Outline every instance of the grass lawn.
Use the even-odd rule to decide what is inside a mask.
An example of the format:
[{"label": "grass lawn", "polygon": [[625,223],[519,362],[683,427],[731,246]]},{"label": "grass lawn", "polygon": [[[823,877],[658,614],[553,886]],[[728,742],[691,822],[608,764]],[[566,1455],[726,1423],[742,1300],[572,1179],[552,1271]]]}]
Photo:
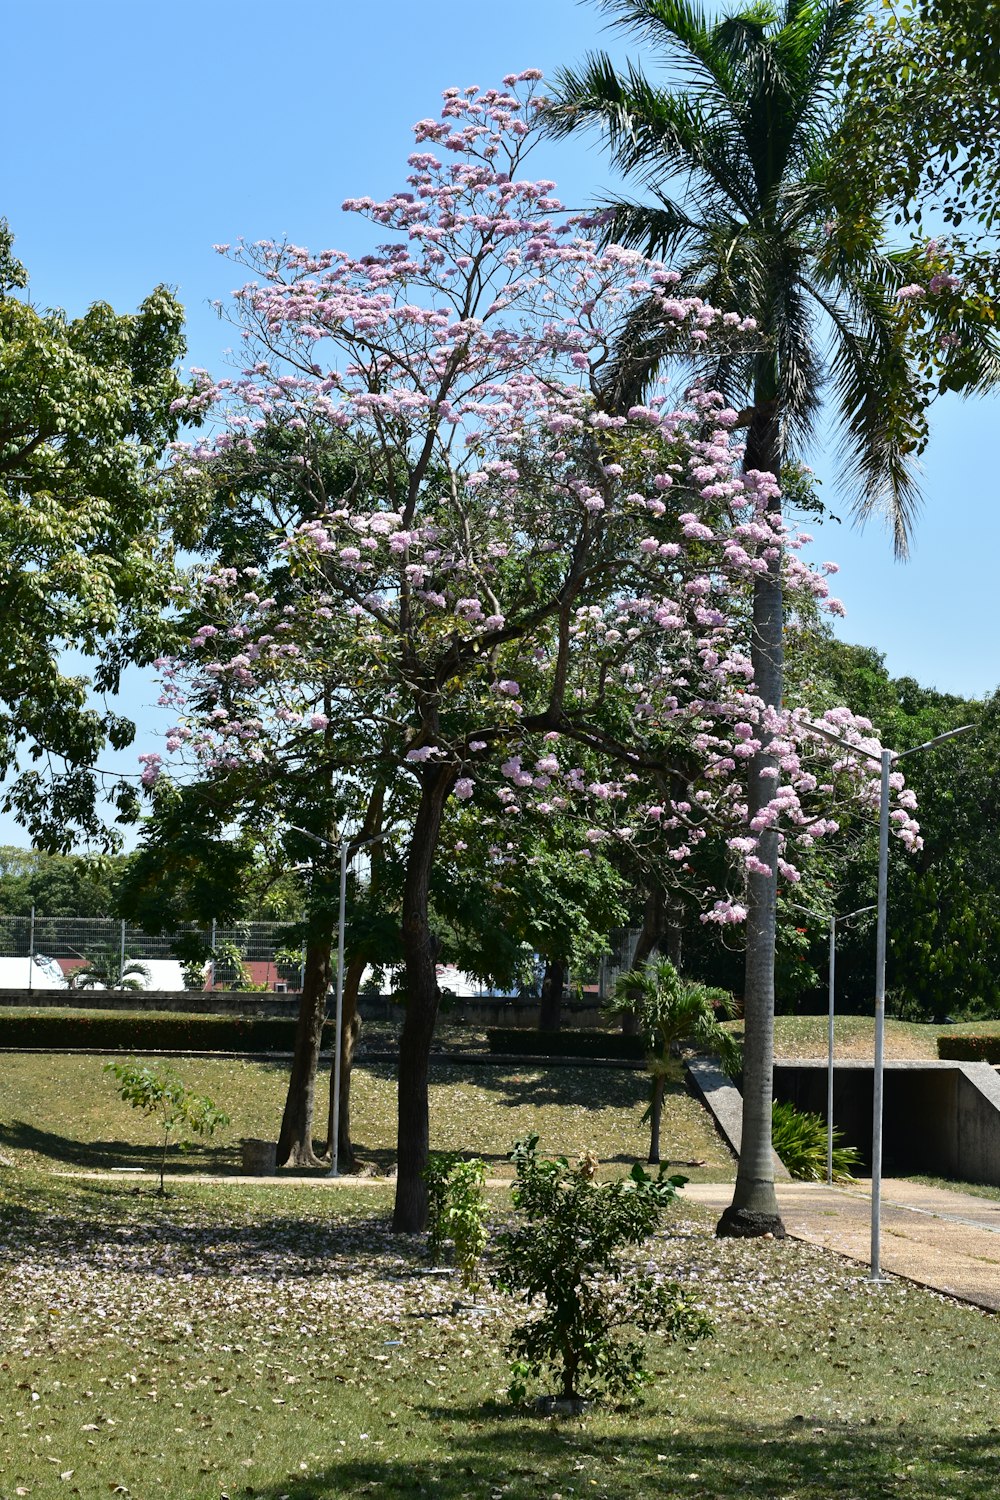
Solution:
[{"label": "grass lawn", "polygon": [[[515,1065],[475,1065],[455,1060],[432,1068],[431,1139],[434,1149],[465,1151],[485,1157],[491,1175],[511,1175],[506,1155],[515,1139],[536,1132],[546,1153],[574,1155],[591,1146],[603,1161],[627,1165],[646,1154],[649,1132],[640,1122],[648,1097],[648,1079],[642,1071],[609,1068]],[[0,1054],[0,1151],[25,1164],[96,1168],[154,1166],[158,1158],[156,1126],[121,1102],[99,1056],[20,1053]],[[241,1059],[187,1059],[171,1063],[191,1088],[210,1097],[231,1116],[231,1125],[206,1142],[196,1141],[187,1153],[170,1148],[170,1171],[238,1171],[241,1137],[277,1138],[287,1083],[288,1062],[259,1063]],[[734,1176],[733,1162],[702,1107],[685,1091],[679,1063],[671,1080],[662,1139],[664,1155],[705,1166],[684,1168],[693,1179],[718,1180]],[[352,1125],[360,1156],[385,1171],[394,1161],[396,1136],[395,1074],[391,1063],[358,1065],[352,1085]],[[317,1133],[326,1130],[326,1083],[319,1090]]]},{"label": "grass lawn", "polygon": [[[885,1026],[885,1056],[887,1060],[938,1060],[937,1037],[951,1033],[986,1035],[1000,1034],[1000,1020],[982,1020],[936,1025],[907,1022],[887,1018]],[[812,1015],[780,1016],[775,1017],[775,1056],[787,1060],[825,1058],[827,1053],[827,1014]],[[874,1023],[871,1017],[842,1015],[835,1017],[835,1055],[843,1060],[854,1059],[871,1060],[874,1047]],[[742,1021],[731,1024],[737,1034],[742,1035]]]},{"label": "grass lawn", "polygon": [[908,1174],[908,1181],[937,1188],[948,1189],[973,1196],[1000,1202],[1000,1187],[991,1184],[971,1183],[925,1174]]},{"label": "grass lawn", "polygon": [[[167,1200],[124,1178],[56,1175],[68,1170],[153,1163],[155,1131],[119,1101],[98,1057],[16,1054],[0,1057],[0,1493],[0,1497],[144,1500],[330,1500],[343,1496],[433,1496],[448,1500],[638,1500],[667,1495],[684,1500],[815,1500],[902,1496],[909,1500],[980,1500],[1000,1483],[1000,1320],[895,1280],[873,1290],[862,1269],[824,1251],[790,1241],[715,1241],[711,1216],[680,1200],[637,1263],[682,1284],[715,1323],[715,1338],[687,1348],[651,1339],[648,1362],[656,1377],[641,1406],[597,1405],[581,1419],[547,1418],[507,1402],[504,1345],[519,1310],[487,1283],[475,1307],[448,1276],[426,1274],[423,1240],[390,1234],[391,1183],[323,1186],[289,1177],[258,1184],[174,1180]],[[619,1069],[477,1067],[458,1061],[436,1068],[431,1096],[433,1144],[484,1154],[495,1174],[513,1138],[537,1130],[550,1153],[595,1146],[608,1171],[623,1171],[644,1149],[645,1076]],[[285,1065],[193,1058],[175,1065],[189,1084],[226,1107],[234,1119],[225,1137],[172,1162],[170,1170],[234,1170],[241,1135],[274,1135],[284,1095]],[[705,1116],[673,1079],[663,1130],[672,1157],[706,1160],[690,1177],[731,1176],[732,1167]],[[368,1064],[356,1074],[356,1131],[367,1158],[389,1163],[395,1128],[391,1068]],[[510,1213],[507,1190],[490,1192],[493,1229]]]},{"label": "grass lawn", "polygon": [[[641,1407],[595,1407],[581,1419],[544,1418],[508,1405],[503,1345],[515,1311],[492,1290],[471,1310],[447,1277],[423,1275],[422,1244],[388,1234],[389,1183],[361,1188],[184,1183],[164,1202],[117,1182],[58,1178],[26,1166],[4,1172],[0,1244],[0,1495],[148,1500],[314,1500],[352,1495],[441,1497],[445,1500],[638,1500],[667,1495],[683,1500],[907,1497],[979,1500],[1000,1482],[999,1320],[896,1281],[874,1290],[857,1267],[796,1242],[717,1242],[699,1210],[679,1204],[641,1260],[682,1281],[715,1322],[716,1337],[687,1349],[652,1340],[649,1362],[657,1377]],[[496,1191],[493,1217],[506,1213],[505,1191]]]}]

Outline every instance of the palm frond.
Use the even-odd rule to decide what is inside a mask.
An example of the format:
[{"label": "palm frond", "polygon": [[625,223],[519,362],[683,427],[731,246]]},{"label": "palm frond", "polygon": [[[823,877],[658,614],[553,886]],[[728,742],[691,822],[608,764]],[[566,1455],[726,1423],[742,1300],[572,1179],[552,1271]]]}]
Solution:
[{"label": "palm frond", "polygon": [[725,57],[713,41],[714,22],[710,21],[705,9],[691,0],[598,0],[601,9],[612,16],[609,28],[626,31],[642,39],[667,62],[681,69],[701,91],[707,87],[728,99],[732,96],[734,79]]},{"label": "palm frond", "polygon": [[829,318],[833,331],[833,347],[829,362],[830,380],[839,413],[840,433],[839,458],[842,477],[851,492],[854,514],[862,521],[881,513],[892,533],[897,557],[908,556],[910,536],[919,505],[916,459],[926,432],[921,400],[898,319],[875,278],[842,274],[839,280],[840,300],[813,283],[809,289]]},{"label": "palm frond", "polygon": [[627,200],[605,201],[600,207],[613,215],[607,229],[609,239],[615,243],[639,250],[651,259],[667,260],[703,233],[702,225],[687,214],[677,203],[663,195],[658,195],[656,204],[649,205]]},{"label": "palm frond", "polygon": [[652,85],[637,67],[630,65],[620,74],[605,53],[589,53],[580,69],[560,69],[554,81],[554,93],[543,117],[549,134],[561,138],[580,128],[595,128],[603,135],[616,168],[626,176],[636,175],[658,188],[673,175],[683,176],[696,194],[702,177],[722,199],[730,201],[747,217],[755,213],[751,181],[738,122],[727,112],[683,93],[671,94]]}]

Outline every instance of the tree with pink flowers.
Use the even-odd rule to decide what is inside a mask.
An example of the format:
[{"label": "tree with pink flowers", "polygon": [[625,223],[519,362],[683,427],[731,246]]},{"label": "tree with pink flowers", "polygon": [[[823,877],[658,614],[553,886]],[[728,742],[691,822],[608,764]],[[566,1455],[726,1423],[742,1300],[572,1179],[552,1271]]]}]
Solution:
[{"label": "tree with pink flowers", "polygon": [[[327,786],[344,827],[382,799],[381,828],[403,859],[401,918],[407,1010],[400,1045],[396,1229],[418,1231],[426,1218],[427,1070],[438,1004],[429,886],[450,808],[473,809],[488,783],[492,812],[513,826],[527,814],[576,822],[581,860],[625,842],[683,875],[704,839],[723,840],[732,861],[732,889],[704,890],[705,921],[732,925],[746,915],[741,892],[766,836],[788,881],[814,841],[835,831],[843,796],[872,800],[870,771],[810,734],[806,713],[766,706],[756,690],[750,656],[753,580],[780,567],[788,600],[829,601],[825,577],[802,564],[796,539],[769,504],[776,488],[770,474],[743,469],[734,413],[715,392],[697,387],[679,401],[663,390],[624,413],[605,410],[600,376],[631,313],[654,298],[679,353],[754,344],[754,322],[677,294],[675,273],[631,250],[598,246],[599,223],[561,210],[551,182],[524,175],[542,100],[531,70],[492,90],[447,91],[441,119],[420,121],[406,189],[381,202],[359,197],[345,203],[389,238],[362,258],[274,243],[237,246],[232,255],[251,275],[234,300],[247,351],[246,371],[222,382],[204,377],[188,408],[216,425],[216,436],[176,453],[177,478],[195,501],[220,453],[253,455],[264,433],[288,432],[314,511],[275,537],[273,563],[284,579],[280,598],[259,565],[196,571],[186,605],[198,623],[187,649],[162,664],[165,698],[178,709],[167,750],[206,780],[239,777]],[[770,796],[749,812],[746,774],[766,735],[775,772]],[[318,462],[333,438],[353,478],[334,495],[323,486]],[[871,729],[844,710],[831,716],[843,731],[863,738]],[[155,787],[164,761],[148,753],[144,780]],[[897,825],[905,841],[918,835],[904,806]]]}]

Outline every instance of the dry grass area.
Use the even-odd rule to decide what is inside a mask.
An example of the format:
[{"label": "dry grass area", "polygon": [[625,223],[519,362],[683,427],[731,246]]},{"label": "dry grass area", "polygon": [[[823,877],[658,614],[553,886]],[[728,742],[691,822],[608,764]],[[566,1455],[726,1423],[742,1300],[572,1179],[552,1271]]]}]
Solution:
[{"label": "dry grass area", "polygon": [[[931,1025],[900,1021],[888,1017],[885,1029],[885,1055],[887,1060],[938,1060],[937,1038],[952,1033],[1000,1034],[1000,1020]],[[778,1016],[775,1020],[775,1056],[781,1059],[794,1060],[826,1059],[827,1051],[827,1015]],[[872,1017],[838,1016],[835,1020],[835,1056],[844,1060],[871,1060],[874,1048],[874,1023]],[[736,1022],[732,1027],[738,1035],[742,1035],[742,1023]]]},{"label": "dry grass area", "polygon": [[[492,1175],[511,1175],[506,1156],[516,1139],[536,1133],[546,1153],[573,1156],[589,1148],[614,1172],[645,1156],[649,1135],[641,1120],[648,1098],[648,1079],[642,1071],[615,1068],[517,1065],[479,1065],[458,1059],[433,1066],[431,1077],[431,1147],[483,1156]],[[83,1168],[152,1167],[158,1154],[156,1125],[122,1103],[98,1055],[20,1053],[0,1054],[0,1152],[21,1163]],[[211,1098],[230,1115],[231,1124],[207,1141],[196,1140],[187,1152],[171,1146],[169,1171],[237,1171],[241,1137],[277,1138],[287,1083],[288,1063],[226,1058],[172,1059],[172,1065],[190,1088]],[[680,1163],[701,1162],[702,1167],[682,1167],[692,1179],[715,1180],[732,1178],[733,1163],[704,1110],[685,1090],[679,1063],[669,1084],[662,1136],[663,1154]],[[362,1160],[384,1172],[394,1163],[396,1137],[396,1092],[394,1067],[386,1062],[356,1066],[352,1094],[352,1134]],[[318,1089],[317,1134],[326,1131],[326,1081]]]}]

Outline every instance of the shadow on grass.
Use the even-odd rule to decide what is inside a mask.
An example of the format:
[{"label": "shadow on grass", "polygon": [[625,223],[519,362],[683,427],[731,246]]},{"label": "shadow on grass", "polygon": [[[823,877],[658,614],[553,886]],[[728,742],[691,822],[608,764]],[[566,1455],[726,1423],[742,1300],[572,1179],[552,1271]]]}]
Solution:
[{"label": "shadow on grass", "polygon": [[[499,1096],[497,1103],[509,1108],[555,1105],[572,1108],[612,1108],[631,1109],[648,1101],[649,1081],[644,1070],[588,1067],[586,1063],[576,1066],[526,1064],[520,1067],[510,1064],[474,1066],[450,1061],[446,1064],[435,1064],[431,1071],[432,1082],[444,1081],[469,1085]],[[668,1091],[675,1093],[685,1093],[679,1064],[676,1077],[669,1080]]]},{"label": "shadow on grass", "polygon": [[[831,1496],[885,1497],[905,1494],[907,1500],[926,1500],[946,1494],[953,1500],[978,1500],[1000,1488],[1000,1436],[869,1425],[795,1418],[785,1424],[755,1425],[705,1420],[679,1435],[641,1411],[613,1422],[613,1431],[595,1432],[592,1420],[563,1421],[483,1407],[464,1410],[437,1408],[425,1414],[435,1420],[435,1439],[447,1449],[447,1457],[373,1457],[333,1463],[315,1474],[242,1491],[261,1500],[326,1500],[346,1495],[407,1496],[426,1494],[448,1500],[494,1493],[502,1486],[503,1500],[571,1493],[642,1500],[647,1496],[671,1495],[686,1500],[735,1495],[802,1500],[828,1500]],[[389,1433],[383,1443],[390,1448],[396,1439]],[[477,1430],[453,1431],[466,1424]]]},{"label": "shadow on grass", "polygon": [[[7,1149],[30,1152],[70,1166],[107,1169],[116,1166],[138,1167],[146,1171],[158,1171],[163,1148],[155,1144],[142,1144],[121,1140],[82,1141],[46,1130],[19,1120],[0,1123],[0,1150]],[[175,1141],[167,1147],[168,1172],[228,1169],[239,1170],[239,1150],[233,1144],[214,1146],[199,1142],[193,1151],[185,1151]]]},{"label": "shadow on grass", "polygon": [[389,1214],[351,1214],[346,1219],[336,1217],[337,1199],[332,1195],[312,1195],[277,1214],[268,1209],[255,1218],[259,1205],[252,1205],[248,1217],[236,1202],[224,1218],[214,1214],[205,1222],[195,1190],[169,1190],[161,1199],[149,1183],[129,1188],[123,1184],[83,1179],[67,1184],[61,1201],[54,1202],[50,1191],[37,1198],[29,1191],[7,1198],[1,1213],[0,1260],[23,1260],[27,1254],[39,1264],[71,1258],[76,1268],[90,1264],[107,1270],[107,1247],[114,1246],[115,1271],[126,1275],[160,1268],[166,1275],[188,1274],[192,1280],[222,1278],[250,1270],[255,1274],[273,1273],[274,1277],[355,1274],[361,1252],[390,1253],[393,1264],[380,1273],[389,1278],[405,1277],[424,1264],[422,1238],[392,1236]]}]

